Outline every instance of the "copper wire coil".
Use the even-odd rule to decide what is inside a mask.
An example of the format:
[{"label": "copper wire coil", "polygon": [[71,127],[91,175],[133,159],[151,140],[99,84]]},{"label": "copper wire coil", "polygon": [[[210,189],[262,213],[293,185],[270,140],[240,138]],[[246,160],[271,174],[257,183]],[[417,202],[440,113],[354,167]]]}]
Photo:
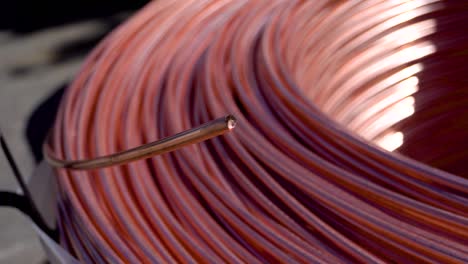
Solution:
[{"label": "copper wire coil", "polygon": [[395,262],[468,262],[468,168],[466,161],[468,114],[467,64],[468,36],[465,28],[468,6],[464,1],[418,0],[402,1],[244,1],[212,0],[208,1],[160,0],[151,3],[109,36],[95,49],[68,90],[54,128],[50,147],[62,158],[72,160],[110,154],[177,133],[229,113],[238,117],[238,128],[231,134],[155,158],[95,171],[58,171],[61,244],[82,261],[99,263],[204,262],[288,263]]}]

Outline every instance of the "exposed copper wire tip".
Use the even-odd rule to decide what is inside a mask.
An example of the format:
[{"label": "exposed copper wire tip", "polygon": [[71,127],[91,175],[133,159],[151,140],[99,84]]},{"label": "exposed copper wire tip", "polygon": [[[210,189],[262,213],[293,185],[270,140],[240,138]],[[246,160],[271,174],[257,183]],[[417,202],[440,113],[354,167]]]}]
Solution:
[{"label": "exposed copper wire tip", "polygon": [[231,130],[235,128],[237,124],[237,118],[236,120],[235,116],[231,115],[227,115],[225,119],[226,120],[228,129]]}]

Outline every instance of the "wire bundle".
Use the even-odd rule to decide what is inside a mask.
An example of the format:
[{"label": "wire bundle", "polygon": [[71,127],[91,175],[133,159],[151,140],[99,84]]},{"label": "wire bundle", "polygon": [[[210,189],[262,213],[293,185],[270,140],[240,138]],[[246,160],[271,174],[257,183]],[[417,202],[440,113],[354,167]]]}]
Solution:
[{"label": "wire bundle", "polygon": [[[466,159],[468,116],[467,62],[468,36],[464,29],[468,7],[464,1],[417,0],[409,1],[296,1],[292,0],[244,1],[212,0],[208,1],[160,0],[151,3],[109,36],[93,51],[67,92],[54,127],[50,146],[58,157],[72,160],[107,155],[177,133],[229,113],[237,116],[238,126],[233,133],[168,154],[125,165],[91,171],[57,170],[60,190],[59,205],[59,227],[62,246],[86,263],[231,262],[261,263],[422,262],[468,262],[468,187]],[[440,170],[406,157],[408,156],[444,169]]]}]

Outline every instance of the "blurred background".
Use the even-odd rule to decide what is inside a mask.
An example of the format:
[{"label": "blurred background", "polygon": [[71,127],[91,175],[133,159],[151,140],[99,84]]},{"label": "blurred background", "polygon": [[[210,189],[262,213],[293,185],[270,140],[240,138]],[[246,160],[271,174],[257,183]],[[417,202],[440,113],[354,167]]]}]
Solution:
[{"label": "blurred background", "polygon": [[[53,121],[57,107],[64,89],[78,71],[83,60],[93,47],[110,31],[127,19],[147,2],[146,0],[71,0],[67,1],[49,0],[38,1],[30,0],[14,0],[0,3],[0,128],[24,176],[30,176],[38,161],[42,159],[40,147],[48,129]],[[48,263],[44,253],[28,219],[16,210],[4,208],[0,208],[0,263]],[[18,186],[2,152],[0,156],[0,190],[17,191]]]}]

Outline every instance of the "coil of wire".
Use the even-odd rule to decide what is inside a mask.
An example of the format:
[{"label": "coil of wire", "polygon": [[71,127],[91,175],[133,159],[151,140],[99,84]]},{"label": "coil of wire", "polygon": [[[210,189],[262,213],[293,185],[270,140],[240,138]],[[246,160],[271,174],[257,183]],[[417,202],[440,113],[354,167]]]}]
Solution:
[{"label": "coil of wire", "polygon": [[468,36],[466,29],[468,6],[466,1],[423,0],[365,1],[227,0],[158,0],[149,4],[105,39],[90,55],[63,100],[49,143],[56,155],[64,159],[81,159],[114,153],[180,132],[231,112],[238,118],[238,127],[232,133],[164,155],[119,166],[89,171],[58,170],[60,243],[69,251],[85,263],[224,263],[248,263],[435,262],[468,263],[468,167],[467,163],[468,93]]}]

